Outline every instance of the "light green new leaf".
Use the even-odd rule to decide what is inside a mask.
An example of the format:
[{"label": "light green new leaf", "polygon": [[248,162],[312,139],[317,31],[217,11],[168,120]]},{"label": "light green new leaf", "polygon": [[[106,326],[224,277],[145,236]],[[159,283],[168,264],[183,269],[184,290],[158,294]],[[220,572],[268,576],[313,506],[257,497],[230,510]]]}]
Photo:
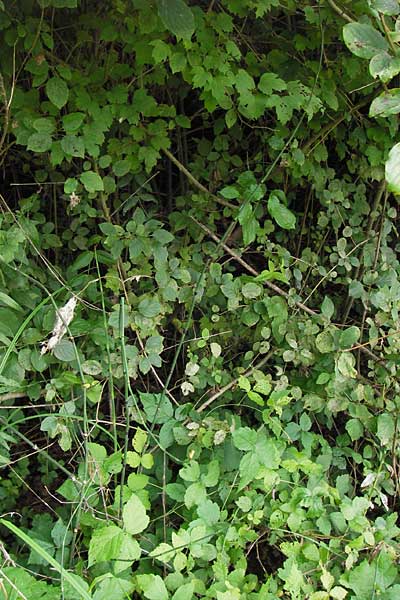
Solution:
[{"label": "light green new leaf", "polygon": [[386,162],[385,167],[385,176],[387,184],[388,191],[396,194],[400,194],[400,143],[398,143],[389,151],[389,156]]},{"label": "light green new leaf", "polygon": [[377,435],[380,441],[383,446],[391,446],[393,438],[395,434],[395,422],[393,417],[388,413],[383,413],[378,416],[377,423]]},{"label": "light green new leaf", "polygon": [[190,583],[182,585],[177,589],[172,597],[172,600],[191,600],[193,596],[194,590],[194,584],[195,583],[191,582]]},{"label": "light green new leaf", "polygon": [[97,563],[107,561],[113,561],[115,572],[118,573],[131,566],[134,561],[140,558],[141,550],[138,542],[116,525],[109,525],[94,531],[89,547],[89,560],[88,565],[89,567]]},{"label": "light green new leaf", "polygon": [[137,580],[140,587],[145,597],[150,600],[168,600],[169,595],[165,585],[163,581],[159,575],[147,574],[137,575]]},{"label": "light green new leaf", "polygon": [[340,354],[337,362],[337,366],[339,373],[345,377],[356,378],[357,376],[357,372],[355,368],[355,358],[351,352],[344,352]]},{"label": "light green new leaf", "polygon": [[369,115],[372,117],[385,117],[396,114],[400,113],[400,88],[396,88],[384,92],[374,99],[370,107]]},{"label": "light green new leaf", "polygon": [[268,210],[270,214],[280,227],[284,229],[294,229],[296,222],[296,217],[285,205],[281,203],[279,199],[275,194],[271,194],[268,201]]},{"label": "light green new leaf", "polygon": [[150,520],[146,513],[145,507],[139,497],[134,493],[125,505],[123,509],[123,520],[126,531],[134,535],[145,530],[149,524]]},{"label": "light green new leaf", "polygon": [[97,191],[104,191],[104,186],[103,181],[99,175],[93,171],[89,170],[81,174],[79,178],[85,188],[89,193],[93,193]]},{"label": "light green new leaf", "polygon": [[158,13],[163,23],[168,30],[176,36],[183,38],[190,39],[195,29],[194,17],[191,10],[183,0],[157,0]]},{"label": "light green new leaf", "polygon": [[61,109],[67,103],[69,96],[69,90],[67,85],[64,80],[58,77],[53,77],[47,81],[46,86],[46,93],[49,99],[57,108]]},{"label": "light green new leaf", "polygon": [[349,23],[343,27],[343,37],[346,45],[352,53],[359,57],[369,59],[382,51],[388,49],[388,43],[381,33],[370,25],[361,23]]}]

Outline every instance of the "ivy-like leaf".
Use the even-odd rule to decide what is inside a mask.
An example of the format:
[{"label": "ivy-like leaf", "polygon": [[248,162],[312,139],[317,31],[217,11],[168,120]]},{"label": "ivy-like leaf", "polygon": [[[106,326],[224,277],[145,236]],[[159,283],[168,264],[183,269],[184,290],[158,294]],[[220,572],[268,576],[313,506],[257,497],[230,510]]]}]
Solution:
[{"label": "ivy-like leaf", "polygon": [[123,508],[123,520],[126,531],[134,535],[143,531],[147,528],[150,520],[146,513],[145,507],[139,497],[134,493]]}]

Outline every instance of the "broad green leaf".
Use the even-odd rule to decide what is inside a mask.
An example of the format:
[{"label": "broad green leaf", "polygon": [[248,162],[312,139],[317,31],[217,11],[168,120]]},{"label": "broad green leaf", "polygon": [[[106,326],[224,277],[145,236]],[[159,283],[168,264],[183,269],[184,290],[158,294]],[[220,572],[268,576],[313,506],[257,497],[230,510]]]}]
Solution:
[{"label": "broad green leaf", "polygon": [[108,561],[113,561],[115,572],[117,573],[122,571],[129,567],[134,561],[139,559],[141,554],[141,550],[138,542],[131,537],[131,535],[125,532],[119,527],[115,525],[109,525],[95,530],[90,541],[89,550],[88,566],[90,567],[96,563]]},{"label": "broad green leaf", "polygon": [[138,310],[140,314],[147,318],[153,318],[160,314],[161,310],[161,305],[157,298],[144,298],[140,301],[138,306]]},{"label": "broad green leaf", "polygon": [[167,589],[163,581],[159,575],[147,574],[137,575],[137,581],[139,586],[143,593],[145,598],[149,600],[168,600],[169,596]]},{"label": "broad green leaf", "polygon": [[190,39],[195,29],[194,17],[192,11],[184,0],[156,0],[159,15],[163,23],[168,30],[176,36],[180,38]]},{"label": "broad green leaf", "polygon": [[124,526],[127,532],[133,535],[140,533],[146,529],[150,521],[150,520],[146,513],[145,507],[139,497],[134,493],[123,508],[123,520]]},{"label": "broad green leaf", "polygon": [[192,600],[194,591],[194,584],[195,583],[191,582],[183,585],[178,588],[173,595],[171,600]]},{"label": "broad green leaf", "polygon": [[27,149],[33,152],[40,153],[48,151],[52,145],[52,140],[51,136],[47,133],[34,133],[29,136],[27,144]]},{"label": "broad green leaf", "polygon": [[215,524],[219,521],[220,515],[220,510],[218,504],[207,499],[197,507],[197,512],[199,517],[207,524],[211,525]]},{"label": "broad green leaf", "polygon": [[373,0],[371,4],[373,8],[385,15],[394,16],[399,14],[400,10],[399,2],[396,0]]},{"label": "broad green leaf", "polygon": [[400,113],[400,88],[396,88],[384,92],[374,99],[370,106],[369,115],[372,117],[385,117],[396,114]]},{"label": "broad green leaf", "polygon": [[69,114],[62,117],[62,124],[64,129],[68,134],[77,131],[83,122],[85,117],[84,113],[80,112],[74,112]]},{"label": "broad green leaf", "polygon": [[68,134],[61,139],[61,147],[64,153],[68,156],[84,158],[85,152],[85,148],[83,138],[72,134]]},{"label": "broad green leaf", "polygon": [[280,227],[284,229],[294,229],[296,224],[296,218],[294,214],[280,201],[277,195],[271,194],[268,200],[268,210],[270,214]]},{"label": "broad green leaf", "polygon": [[393,438],[395,434],[395,419],[391,414],[387,413],[383,413],[378,416],[377,423],[377,435],[380,441],[383,446],[389,446],[392,444]]},{"label": "broad green leaf", "polygon": [[161,424],[168,422],[168,420],[172,418],[173,414],[173,407],[168,397],[164,394],[159,393],[155,394],[139,392],[141,402],[148,421],[152,423]]},{"label": "broad green leaf", "polygon": [[370,25],[356,22],[346,24],[343,28],[343,37],[346,45],[352,53],[359,57],[369,59],[382,51],[388,49],[388,43],[382,34],[376,29]]},{"label": "broad green leaf", "polygon": [[99,578],[101,580],[96,587],[95,592],[93,596],[93,600],[126,600],[132,597],[131,595],[134,589],[134,585],[132,581],[118,577],[114,577],[111,573],[107,573],[103,579]]},{"label": "broad green leaf", "polygon": [[241,427],[233,432],[232,436],[234,444],[237,449],[246,451],[250,451],[254,449],[257,441],[257,432],[253,429],[248,428],[250,427]]},{"label": "broad green leaf", "polygon": [[323,353],[327,353],[331,352],[335,349],[335,345],[333,336],[330,330],[324,330],[317,335],[315,339],[316,346],[319,352]]},{"label": "broad green leaf", "polygon": [[398,143],[390,150],[388,158],[385,164],[385,175],[387,186],[388,191],[396,194],[400,194],[400,143]]},{"label": "broad green leaf", "polygon": [[358,420],[358,419],[355,418],[351,419],[347,422],[345,427],[352,441],[355,441],[361,438],[363,434],[364,430],[362,423]]},{"label": "broad green leaf", "polygon": [[345,377],[353,378],[357,378],[357,372],[355,368],[355,359],[354,355],[350,352],[342,352],[339,356],[337,363],[338,372]]},{"label": "broad green leaf", "polygon": [[59,360],[65,362],[70,362],[76,360],[76,355],[73,343],[69,340],[65,339],[61,339],[56,345],[53,350],[53,354]]},{"label": "broad green leaf", "polygon": [[370,62],[369,67],[371,75],[375,78],[379,77],[380,81],[387,82],[394,78],[400,71],[400,57],[394,57],[386,52],[381,52],[373,57]]},{"label": "broad green leaf", "polygon": [[340,333],[339,342],[339,348],[344,349],[351,348],[359,339],[361,333],[359,328],[355,326],[351,326]]},{"label": "broad green leaf", "polygon": [[333,303],[331,299],[327,296],[326,296],[323,301],[321,307],[321,312],[326,319],[330,320],[332,317],[334,313],[335,308]]},{"label": "broad green leaf", "polygon": [[53,77],[47,81],[46,86],[46,93],[49,99],[56,107],[60,109],[67,103],[69,95],[69,90],[67,85],[64,80],[59,77]]},{"label": "broad green leaf", "polygon": [[85,188],[89,193],[93,193],[99,191],[104,191],[104,186],[102,178],[98,174],[93,171],[89,170],[81,174],[79,178]]}]

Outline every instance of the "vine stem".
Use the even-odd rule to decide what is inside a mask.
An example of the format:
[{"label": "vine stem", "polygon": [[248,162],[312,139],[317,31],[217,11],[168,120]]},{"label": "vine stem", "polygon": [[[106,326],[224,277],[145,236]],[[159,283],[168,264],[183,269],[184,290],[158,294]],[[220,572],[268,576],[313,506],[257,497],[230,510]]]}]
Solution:
[{"label": "vine stem", "polygon": [[344,19],[350,23],[352,23],[355,21],[349,15],[334,2],[334,0],[327,0],[332,9],[340,16]]}]

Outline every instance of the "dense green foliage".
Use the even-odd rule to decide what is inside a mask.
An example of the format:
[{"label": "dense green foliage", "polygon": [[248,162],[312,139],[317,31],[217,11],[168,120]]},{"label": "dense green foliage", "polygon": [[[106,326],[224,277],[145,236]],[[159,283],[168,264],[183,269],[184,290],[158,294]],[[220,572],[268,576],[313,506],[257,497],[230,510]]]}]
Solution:
[{"label": "dense green foliage", "polygon": [[9,0],[0,3],[0,162],[3,175],[0,224],[0,597],[9,599],[178,600],[372,599],[397,600],[400,596],[398,505],[400,468],[398,462],[400,275],[396,193],[400,193],[400,145],[397,141],[400,92],[395,83],[400,71],[400,6],[396,0],[346,2],[294,0]]}]

